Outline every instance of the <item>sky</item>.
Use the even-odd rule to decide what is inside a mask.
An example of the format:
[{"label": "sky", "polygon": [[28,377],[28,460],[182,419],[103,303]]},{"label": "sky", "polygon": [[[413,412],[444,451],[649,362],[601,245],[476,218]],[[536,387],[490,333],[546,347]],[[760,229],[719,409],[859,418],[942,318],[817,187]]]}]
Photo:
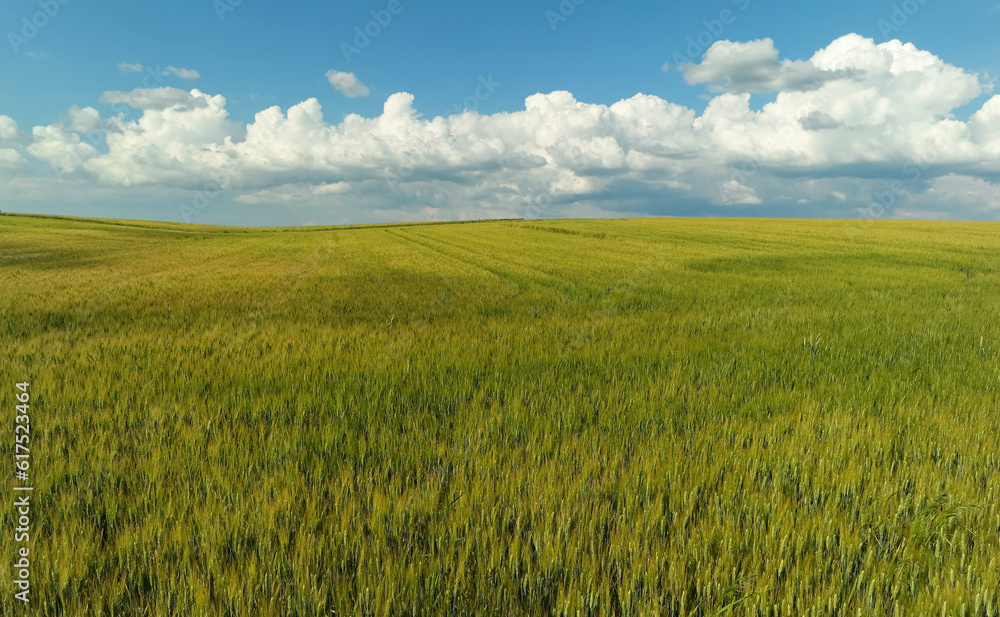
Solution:
[{"label": "sky", "polygon": [[403,0],[326,1],[180,0],[121,3],[104,0],[6,0],[0,23],[0,211],[231,225],[306,225],[502,218],[681,216],[1000,220],[1000,94],[994,94],[1000,63],[1000,3],[934,0],[813,2],[724,0],[695,3],[581,0],[478,2]]}]

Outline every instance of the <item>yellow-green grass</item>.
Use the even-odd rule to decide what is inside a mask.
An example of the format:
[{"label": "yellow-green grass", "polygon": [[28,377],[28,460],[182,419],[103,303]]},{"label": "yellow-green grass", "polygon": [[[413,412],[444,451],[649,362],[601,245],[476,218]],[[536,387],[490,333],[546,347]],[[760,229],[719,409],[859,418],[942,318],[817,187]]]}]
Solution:
[{"label": "yellow-green grass", "polygon": [[[30,380],[32,396],[32,606],[22,607],[7,582],[0,614],[77,615],[1000,615],[1000,490],[1000,224],[684,219],[519,221],[310,230],[236,229],[0,215],[0,393],[13,427],[15,382]],[[14,563],[13,468],[11,464],[0,536],[0,564]],[[13,461],[13,428],[0,442],[3,460]]]}]

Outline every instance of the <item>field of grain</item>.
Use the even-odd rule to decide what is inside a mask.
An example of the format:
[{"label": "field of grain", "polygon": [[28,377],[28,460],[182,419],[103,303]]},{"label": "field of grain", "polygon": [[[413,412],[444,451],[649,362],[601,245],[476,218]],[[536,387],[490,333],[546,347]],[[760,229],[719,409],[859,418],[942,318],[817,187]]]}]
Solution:
[{"label": "field of grain", "polygon": [[[12,428],[17,382],[30,381],[33,504],[31,608],[15,601],[9,580],[0,603],[2,615],[298,615],[648,615],[709,616],[1000,615],[1000,225],[985,223],[668,219],[515,221],[306,230],[259,230],[0,215],[0,394]],[[14,563],[12,465],[0,525],[0,564]],[[3,460],[14,459],[14,432],[0,439]]]}]

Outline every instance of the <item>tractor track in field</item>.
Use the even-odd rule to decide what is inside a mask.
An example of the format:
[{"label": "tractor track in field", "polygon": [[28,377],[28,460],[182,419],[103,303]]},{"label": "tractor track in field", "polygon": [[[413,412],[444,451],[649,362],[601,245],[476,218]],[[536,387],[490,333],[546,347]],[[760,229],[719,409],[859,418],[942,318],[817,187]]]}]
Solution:
[{"label": "tractor track in field", "polygon": [[[489,259],[486,255],[476,252],[457,244],[440,240],[430,241],[422,235],[419,240],[397,230],[385,230],[394,236],[411,242],[461,263],[475,267],[492,274],[502,281],[516,281],[518,277],[513,273],[470,260],[467,256],[472,256]],[[529,266],[493,259],[509,268],[515,268],[525,271],[535,273],[534,280],[554,280],[562,283],[567,282],[565,278]],[[449,252],[433,245],[443,245],[455,251]],[[457,255],[453,253],[460,252],[466,255]]]},{"label": "tractor track in field", "polygon": [[426,243],[392,230],[386,229],[385,233],[404,241],[411,243],[436,254],[467,266],[471,266],[477,269],[490,274],[501,280],[505,280],[505,276],[489,268],[460,258],[440,250]]}]

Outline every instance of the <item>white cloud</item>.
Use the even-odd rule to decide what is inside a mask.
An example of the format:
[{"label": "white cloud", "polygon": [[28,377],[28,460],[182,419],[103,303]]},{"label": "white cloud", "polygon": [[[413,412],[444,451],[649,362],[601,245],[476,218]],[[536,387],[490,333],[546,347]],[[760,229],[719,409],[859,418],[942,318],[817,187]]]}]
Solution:
[{"label": "white cloud", "polygon": [[0,140],[14,140],[18,139],[20,133],[16,122],[8,116],[4,115],[0,115]]},{"label": "white cloud", "polygon": [[982,147],[989,155],[1000,156],[1000,95],[995,95],[990,99],[976,112],[970,118],[969,125],[970,135],[973,141]]},{"label": "white cloud", "polygon": [[80,108],[74,105],[70,109],[69,113],[70,125],[70,130],[78,132],[85,132],[96,131],[100,125],[100,116],[98,111],[92,107]]},{"label": "white cloud", "polygon": [[99,152],[94,146],[88,143],[82,143],[80,136],[71,132],[67,132],[61,127],[57,125],[36,126],[32,129],[34,140],[27,148],[28,152],[34,157],[50,164],[52,168],[62,173],[72,172],[79,168],[85,160],[98,156]]},{"label": "white cloud", "polygon": [[138,63],[119,62],[117,66],[121,72],[128,73],[141,73],[144,69],[143,65]]},{"label": "white cloud", "polygon": [[158,111],[170,108],[177,110],[191,110],[207,106],[207,98],[197,90],[187,91],[180,89],[168,87],[146,89],[142,88],[127,92],[121,91],[107,91],[102,94],[101,101],[106,103],[123,104],[146,111]]},{"label": "white cloud", "polygon": [[230,173],[229,162],[233,156],[233,136],[242,137],[241,125],[228,119],[225,98],[220,95],[210,96],[195,89],[189,92],[172,88],[136,89],[130,92],[106,92],[101,100],[128,104],[144,111],[140,120],[127,122],[119,116],[108,120],[105,135],[109,153],[86,161],[84,169],[102,182],[127,186],[142,184],[165,184],[175,186],[186,186]]},{"label": "white cloud", "polygon": [[18,149],[3,147],[3,142],[15,142],[19,140],[21,136],[17,123],[11,118],[4,115],[0,115],[0,171],[5,172],[21,169],[27,167],[27,162],[24,157]]},{"label": "white cloud", "polygon": [[315,202],[317,198],[325,198],[331,195],[343,194],[350,191],[350,184],[346,182],[337,182],[328,184],[306,185],[287,184],[273,188],[247,192],[240,195],[234,199],[239,203],[253,204],[262,203],[268,204],[283,203],[305,204]]},{"label": "white cloud", "polygon": [[163,75],[173,75],[182,79],[196,79],[200,77],[199,71],[171,66],[167,66],[163,71]]},{"label": "white cloud", "polygon": [[16,150],[8,148],[0,148],[0,169],[15,169],[24,167],[28,164],[21,154]]},{"label": "white cloud", "polygon": [[[229,119],[224,96],[171,88],[105,92],[102,101],[129,105],[142,111],[140,119],[127,122],[122,114],[102,121],[93,108],[71,108],[69,126],[34,127],[29,153],[63,171],[71,171],[102,186],[144,186],[176,191],[221,185],[238,204],[328,204],[356,220],[426,217],[449,218],[558,215],[576,212],[654,213],[668,203],[696,213],[706,208],[784,207],[788,213],[817,207],[843,216],[872,203],[873,195],[898,180],[906,184],[888,207],[913,212],[930,208],[920,200],[956,194],[956,181],[938,180],[956,172],[974,183],[954,207],[987,213],[1000,208],[990,183],[1000,174],[1000,97],[992,97],[965,123],[949,115],[985,91],[978,77],[898,40],[882,43],[848,34],[803,61],[780,60],[771,40],[714,45],[699,64],[683,67],[690,80],[727,90],[712,98],[703,113],[642,93],[610,105],[586,104],[564,90],[530,95],[522,110],[488,115],[472,112],[425,118],[415,108],[413,95],[403,92],[389,96],[380,115],[369,119],[352,113],[336,124],[327,121],[315,97],[283,110],[277,106],[262,110],[245,126]],[[99,124],[108,149],[102,153],[76,135]],[[750,91],[780,87],[773,102],[752,110]],[[364,86],[351,74],[339,74],[345,92]]]},{"label": "white cloud", "polygon": [[770,38],[743,43],[724,40],[715,42],[705,53],[700,64],[689,63],[678,67],[689,84],[709,83],[714,91],[761,92],[804,90],[814,90],[828,82],[846,79],[857,79],[862,71],[857,67],[846,67],[835,69],[825,69],[812,62],[802,61],[779,60],[778,51]]},{"label": "white cloud", "polygon": [[[723,203],[727,205],[742,204],[760,204],[761,200],[756,193],[751,187],[741,184],[739,181],[731,179],[721,183],[717,186],[722,196]],[[807,200],[801,199],[798,203],[803,203]]]},{"label": "white cloud", "polygon": [[955,173],[932,179],[929,189],[918,198],[914,200],[917,204],[926,203],[938,205],[947,204],[965,210],[993,210],[1000,214],[1000,184],[990,182],[984,179]]},{"label": "white cloud", "polygon": [[329,70],[326,74],[327,79],[332,86],[349,98],[364,96],[368,95],[371,90],[359,80],[354,73],[348,72],[342,72],[334,70]]}]

